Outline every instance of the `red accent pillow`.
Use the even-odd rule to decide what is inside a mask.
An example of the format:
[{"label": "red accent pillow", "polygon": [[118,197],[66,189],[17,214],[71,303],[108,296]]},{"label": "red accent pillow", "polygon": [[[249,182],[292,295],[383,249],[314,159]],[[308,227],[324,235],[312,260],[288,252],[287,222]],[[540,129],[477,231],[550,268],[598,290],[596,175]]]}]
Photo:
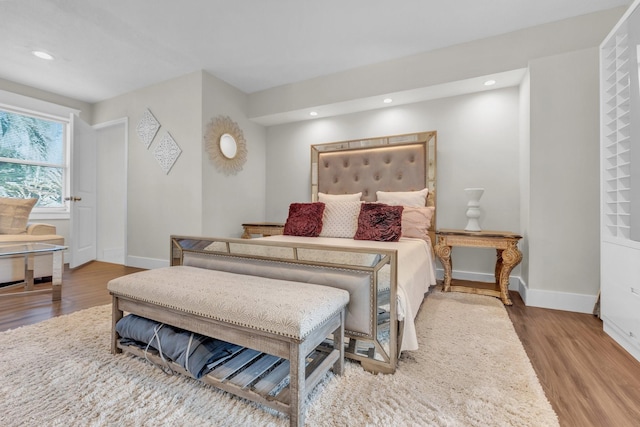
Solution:
[{"label": "red accent pillow", "polygon": [[283,234],[287,235],[311,237],[318,237],[322,229],[323,222],[322,222],[325,204],[320,202],[312,203],[291,203],[289,209],[289,214],[284,227]]},{"label": "red accent pillow", "polygon": [[358,228],[354,237],[355,240],[394,241],[398,241],[401,235],[402,227],[401,228],[402,220],[403,205],[393,206],[377,203],[366,203],[361,206],[360,213],[358,219]]}]

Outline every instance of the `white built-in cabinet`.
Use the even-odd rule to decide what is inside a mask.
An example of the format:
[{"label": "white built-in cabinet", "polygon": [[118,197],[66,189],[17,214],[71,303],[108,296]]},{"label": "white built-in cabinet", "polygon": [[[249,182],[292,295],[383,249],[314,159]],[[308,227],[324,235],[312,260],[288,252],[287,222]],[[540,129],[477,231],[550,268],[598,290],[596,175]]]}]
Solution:
[{"label": "white built-in cabinet", "polygon": [[601,206],[601,316],[605,331],[636,358],[640,361],[640,84],[640,0],[636,0],[600,46],[601,158]]}]

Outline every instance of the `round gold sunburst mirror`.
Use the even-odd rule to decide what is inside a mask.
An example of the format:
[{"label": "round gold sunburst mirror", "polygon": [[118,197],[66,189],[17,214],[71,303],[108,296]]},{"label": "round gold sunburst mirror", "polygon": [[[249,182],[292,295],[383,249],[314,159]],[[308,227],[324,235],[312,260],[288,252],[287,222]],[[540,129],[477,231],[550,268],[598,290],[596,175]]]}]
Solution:
[{"label": "round gold sunburst mirror", "polygon": [[237,124],[227,116],[217,116],[211,120],[207,126],[205,137],[205,146],[211,160],[216,168],[221,171],[226,175],[238,173],[242,169],[247,157],[247,152],[246,143],[242,131]]}]

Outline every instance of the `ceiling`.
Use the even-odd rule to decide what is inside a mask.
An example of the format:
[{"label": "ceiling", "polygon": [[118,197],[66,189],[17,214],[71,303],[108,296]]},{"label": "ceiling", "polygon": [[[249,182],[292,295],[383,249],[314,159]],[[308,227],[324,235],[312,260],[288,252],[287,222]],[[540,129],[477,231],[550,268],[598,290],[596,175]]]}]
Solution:
[{"label": "ceiling", "polygon": [[[632,0],[466,0],[448,1],[426,0],[325,0],[321,1],[295,0],[0,0],[0,50],[4,57],[0,64],[0,78],[92,103],[199,70],[205,70],[248,94],[266,89],[503,33],[597,11],[630,4]],[[44,61],[30,54],[35,50],[47,51],[56,58],[52,61]]]}]

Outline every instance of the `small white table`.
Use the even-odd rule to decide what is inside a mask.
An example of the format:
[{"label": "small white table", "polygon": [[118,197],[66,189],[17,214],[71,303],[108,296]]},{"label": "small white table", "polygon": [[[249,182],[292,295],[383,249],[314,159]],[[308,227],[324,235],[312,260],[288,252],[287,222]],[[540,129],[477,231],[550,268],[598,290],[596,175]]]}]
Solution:
[{"label": "small white table", "polygon": [[[0,246],[0,257],[10,257],[20,255],[24,255],[25,273],[25,278],[24,282],[5,287],[4,289],[24,285],[24,291],[0,294],[0,297],[45,293],[52,292],[52,301],[57,301],[61,300],[63,261],[63,251],[67,249],[67,246],[39,243],[25,243]],[[52,253],[53,260],[52,285],[51,289],[34,289],[34,255],[44,253]]]}]

